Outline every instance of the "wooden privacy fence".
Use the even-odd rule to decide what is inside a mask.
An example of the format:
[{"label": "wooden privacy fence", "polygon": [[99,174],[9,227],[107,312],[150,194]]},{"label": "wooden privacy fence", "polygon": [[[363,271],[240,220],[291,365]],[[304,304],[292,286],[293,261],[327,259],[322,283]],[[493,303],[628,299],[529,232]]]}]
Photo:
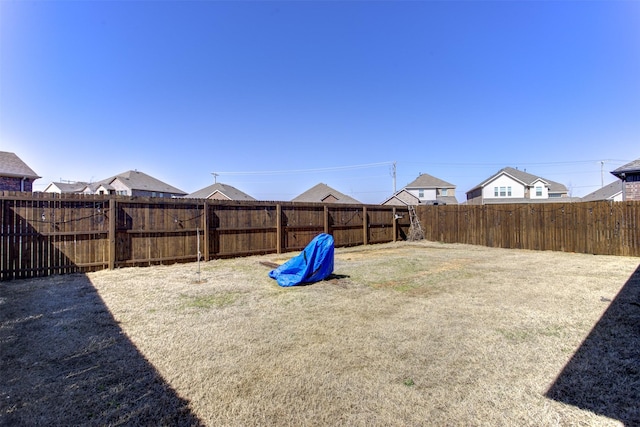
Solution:
[{"label": "wooden privacy fence", "polygon": [[[389,242],[407,238],[410,224],[407,208],[371,205],[303,204],[287,202],[235,202],[176,199],[11,193],[0,193],[0,220],[2,227],[0,246],[0,280],[5,280],[142,265],[163,264],[229,257],[302,250],[318,233],[332,233],[337,247]],[[577,203],[420,206],[416,209],[426,240],[451,243],[463,243],[496,247],[619,255],[640,256],[640,202],[583,202]]]},{"label": "wooden privacy fence", "polygon": [[449,243],[462,243],[495,247],[540,250],[546,250],[608,255],[640,256],[640,202],[613,202],[601,201],[595,202],[519,204],[420,206],[417,211],[425,235],[425,239]]},{"label": "wooden privacy fence", "polygon": [[318,233],[332,233],[337,247],[389,242],[405,236],[410,226],[406,209],[375,205],[303,204],[284,202],[235,202],[180,199],[142,198],[119,196],[98,196],[1,193],[0,221],[2,225],[2,236],[0,244],[0,280],[5,280],[133,266],[172,263],[269,253],[279,253],[303,249]]}]

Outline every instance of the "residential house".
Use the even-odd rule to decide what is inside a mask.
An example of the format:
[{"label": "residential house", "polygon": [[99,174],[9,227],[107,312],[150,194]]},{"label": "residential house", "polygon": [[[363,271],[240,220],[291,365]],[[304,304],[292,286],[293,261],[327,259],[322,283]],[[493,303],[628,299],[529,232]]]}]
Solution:
[{"label": "residential house", "polygon": [[568,197],[568,191],[565,185],[510,167],[505,167],[466,193],[468,204],[524,203],[558,202]]},{"label": "residential house", "polygon": [[583,197],[582,197],[581,201],[623,201],[623,181],[617,180],[593,192]]},{"label": "residential house", "polygon": [[445,181],[425,173],[421,173],[417,178],[382,203],[384,205],[400,206],[424,204],[430,204],[434,205],[445,204],[458,204],[455,194],[456,186]]},{"label": "residential house", "polygon": [[169,198],[184,197],[187,193],[166,183],[137,170],[131,170],[100,181],[87,185],[83,191],[86,194],[112,194],[132,196]]},{"label": "residential house", "polygon": [[622,189],[622,200],[640,200],[640,159],[637,159],[620,167],[611,172],[615,176],[620,179],[623,184]]},{"label": "residential house", "polygon": [[84,182],[51,182],[43,191],[48,193],[67,194],[75,194],[82,193],[85,188],[87,187],[88,183]]},{"label": "residential house", "polygon": [[214,200],[231,200],[254,201],[257,200],[249,195],[230,185],[219,183],[215,183],[211,185],[185,196],[185,198],[205,199]]},{"label": "residential house", "polygon": [[33,182],[37,179],[41,178],[25,163],[14,153],[8,152],[0,151],[0,191],[10,191],[33,192]]},{"label": "residential house", "polygon": [[320,183],[299,195],[291,201],[296,202],[330,203],[353,204],[361,204],[361,202],[334,189],[323,183]]}]

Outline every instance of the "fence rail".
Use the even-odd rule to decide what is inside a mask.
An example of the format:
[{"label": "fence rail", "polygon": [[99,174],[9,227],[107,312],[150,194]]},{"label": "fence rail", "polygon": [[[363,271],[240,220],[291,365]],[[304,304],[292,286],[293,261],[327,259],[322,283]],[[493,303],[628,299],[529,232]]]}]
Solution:
[{"label": "fence rail", "polygon": [[[231,257],[302,250],[318,233],[332,233],[336,246],[353,246],[404,240],[409,232],[410,221],[407,208],[371,205],[305,204],[286,202],[243,202],[101,196],[34,194],[0,192],[0,222],[2,226],[0,244],[0,280],[5,280],[133,266],[173,263]],[[618,255],[640,256],[640,202],[586,202],[580,203],[419,206],[416,211],[427,240],[498,247]]]}]

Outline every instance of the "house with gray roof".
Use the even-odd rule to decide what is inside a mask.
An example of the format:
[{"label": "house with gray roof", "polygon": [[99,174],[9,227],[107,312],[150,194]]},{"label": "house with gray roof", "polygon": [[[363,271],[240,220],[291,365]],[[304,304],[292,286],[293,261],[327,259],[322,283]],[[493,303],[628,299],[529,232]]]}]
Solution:
[{"label": "house with gray roof", "polygon": [[538,203],[568,201],[568,188],[562,184],[510,167],[505,167],[466,193],[468,204],[526,203]]},{"label": "house with gray roof", "polygon": [[294,202],[323,203],[357,204],[362,204],[361,202],[334,189],[323,183],[320,183],[299,195],[291,200]]},{"label": "house with gray roof", "polygon": [[249,195],[234,187],[233,186],[221,183],[215,183],[211,185],[185,196],[185,198],[216,200],[232,200],[251,201],[255,201],[256,199]]},{"label": "house with gray roof", "polygon": [[87,187],[88,183],[84,182],[51,182],[43,191],[48,193],[67,194],[77,194],[82,193],[85,188]]},{"label": "house with gray roof", "polygon": [[581,201],[589,202],[594,201],[623,201],[623,182],[619,180],[616,180],[583,197],[582,197]]},{"label": "house with gray roof", "polygon": [[455,194],[456,186],[441,179],[425,173],[421,173],[416,179],[384,201],[382,205],[401,206],[427,204],[435,205],[444,204],[458,204]]},{"label": "house with gray roof", "polygon": [[623,182],[622,191],[622,200],[640,200],[640,159],[637,159],[618,168],[611,172],[611,173]]},{"label": "house with gray roof", "polygon": [[87,185],[83,191],[86,194],[113,194],[130,196],[151,197],[172,198],[185,196],[187,193],[181,190],[142,172],[135,170],[130,170],[98,182]]},{"label": "house with gray roof", "polygon": [[0,151],[0,191],[12,191],[31,192],[33,183],[37,179],[41,178],[25,163],[14,153],[8,152]]}]

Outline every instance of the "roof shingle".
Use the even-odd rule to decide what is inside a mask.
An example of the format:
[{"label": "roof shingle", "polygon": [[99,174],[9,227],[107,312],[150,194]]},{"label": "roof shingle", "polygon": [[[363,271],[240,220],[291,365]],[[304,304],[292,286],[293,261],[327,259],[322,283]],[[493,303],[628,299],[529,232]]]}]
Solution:
[{"label": "roof shingle", "polygon": [[622,186],[623,182],[619,180],[617,180],[593,192],[588,194],[581,199],[583,201],[591,201],[608,200],[612,200],[616,195],[620,194],[624,190]]},{"label": "roof shingle", "polygon": [[0,151],[0,176],[5,176],[22,178],[24,177],[32,179],[36,179],[41,178],[25,163],[14,153],[8,152]]},{"label": "roof shingle", "polygon": [[249,195],[230,185],[225,184],[221,183],[215,183],[197,191],[193,193],[186,195],[185,198],[189,198],[206,199],[210,198],[214,193],[219,192],[230,200],[238,200],[255,201],[256,199]]},{"label": "roof shingle", "polygon": [[128,188],[132,190],[136,190],[156,192],[169,193],[180,195],[186,195],[187,193],[181,190],[144,173],[136,170],[130,170],[98,182],[95,184],[102,184],[109,185],[117,179],[121,182]]},{"label": "roof shingle", "polygon": [[320,183],[292,199],[293,202],[301,202],[320,203],[327,202],[327,199],[335,198],[337,200],[332,200],[331,203],[356,204],[361,204],[361,202],[334,189],[323,183]]},{"label": "roof shingle", "polygon": [[618,168],[611,172],[615,176],[620,178],[623,173],[627,174],[630,173],[640,173],[640,159],[637,159],[624,165]]},{"label": "roof shingle", "polygon": [[405,186],[405,188],[423,188],[427,189],[438,188],[455,188],[455,185],[425,173],[421,173],[418,178],[413,181]]}]

